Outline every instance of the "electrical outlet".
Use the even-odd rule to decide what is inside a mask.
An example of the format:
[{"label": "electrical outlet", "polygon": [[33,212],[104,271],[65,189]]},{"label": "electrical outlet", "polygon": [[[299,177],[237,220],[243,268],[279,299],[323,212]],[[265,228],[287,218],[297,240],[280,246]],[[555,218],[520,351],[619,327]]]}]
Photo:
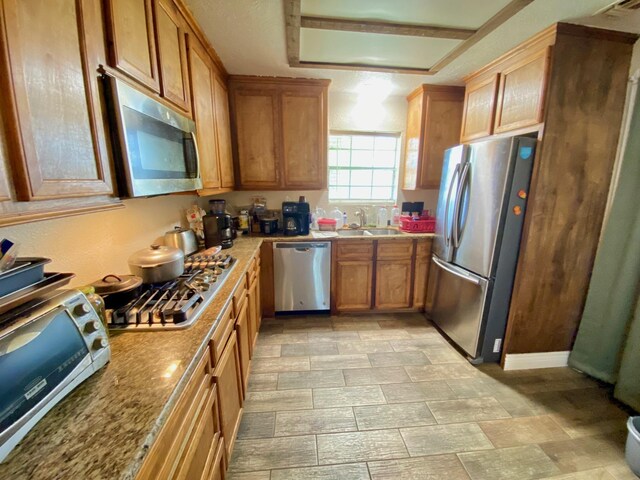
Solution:
[{"label": "electrical outlet", "polygon": [[499,338],[494,341],[493,353],[499,353],[501,350],[501,346],[502,340],[503,339]]}]

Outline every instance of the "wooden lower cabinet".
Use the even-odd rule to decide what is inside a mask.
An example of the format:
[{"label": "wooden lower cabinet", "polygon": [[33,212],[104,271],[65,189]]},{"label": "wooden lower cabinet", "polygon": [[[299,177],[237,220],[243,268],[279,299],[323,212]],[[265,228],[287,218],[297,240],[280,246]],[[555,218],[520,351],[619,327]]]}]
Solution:
[{"label": "wooden lower cabinet", "polygon": [[225,478],[226,464],[224,454],[224,442],[219,442],[217,449],[213,458],[211,467],[208,471],[208,476],[204,477],[208,480],[224,480]]},{"label": "wooden lower cabinet", "polygon": [[235,330],[231,335],[220,358],[215,366],[213,373],[213,378],[217,386],[221,428],[222,434],[225,444],[227,458],[231,458],[236,435],[239,427],[242,413],[243,397],[241,373],[237,339]]},{"label": "wooden lower cabinet", "polygon": [[335,283],[336,309],[340,311],[361,311],[371,309],[373,270],[373,261],[349,260],[338,260],[336,264]]},{"label": "wooden lower cabinet", "polygon": [[409,308],[411,305],[412,289],[412,263],[411,258],[404,260],[377,260],[376,266],[375,309],[394,309]]}]

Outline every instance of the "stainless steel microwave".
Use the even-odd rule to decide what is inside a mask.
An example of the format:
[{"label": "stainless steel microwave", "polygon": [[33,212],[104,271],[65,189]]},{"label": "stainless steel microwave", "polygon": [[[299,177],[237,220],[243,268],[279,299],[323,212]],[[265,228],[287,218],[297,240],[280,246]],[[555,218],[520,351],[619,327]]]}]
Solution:
[{"label": "stainless steel microwave", "polygon": [[4,460],[14,447],[45,414],[82,382],[110,361],[111,350],[106,331],[96,312],[82,293],[76,290],[70,290],[38,304],[21,307],[0,317],[0,463]]},{"label": "stainless steel microwave", "polygon": [[149,196],[202,189],[197,145],[195,132],[196,128],[193,121],[113,76],[105,75],[107,84],[105,90],[109,114],[119,193],[124,197]]}]

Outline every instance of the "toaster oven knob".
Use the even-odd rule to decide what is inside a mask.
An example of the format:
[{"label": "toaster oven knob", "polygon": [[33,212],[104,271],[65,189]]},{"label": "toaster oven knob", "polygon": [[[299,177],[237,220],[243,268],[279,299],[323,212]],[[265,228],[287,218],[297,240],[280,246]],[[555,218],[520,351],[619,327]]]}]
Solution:
[{"label": "toaster oven knob", "polygon": [[85,324],[84,329],[85,333],[92,333],[98,330],[99,329],[99,325],[97,321],[89,321]]},{"label": "toaster oven knob", "polygon": [[102,337],[98,337],[93,341],[92,345],[92,349],[97,351],[108,346],[108,343],[106,339]]},{"label": "toaster oven knob", "polygon": [[83,316],[89,313],[90,313],[91,309],[89,305],[85,303],[81,303],[74,307],[73,312],[76,316]]}]

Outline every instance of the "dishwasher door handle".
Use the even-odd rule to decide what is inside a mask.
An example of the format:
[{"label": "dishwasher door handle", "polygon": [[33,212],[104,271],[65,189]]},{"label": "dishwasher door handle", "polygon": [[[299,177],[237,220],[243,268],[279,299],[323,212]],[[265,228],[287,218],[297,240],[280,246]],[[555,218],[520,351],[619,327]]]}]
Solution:
[{"label": "dishwasher door handle", "polygon": [[297,247],[296,246],[295,251],[300,252],[308,252],[312,249],[308,247]]}]

